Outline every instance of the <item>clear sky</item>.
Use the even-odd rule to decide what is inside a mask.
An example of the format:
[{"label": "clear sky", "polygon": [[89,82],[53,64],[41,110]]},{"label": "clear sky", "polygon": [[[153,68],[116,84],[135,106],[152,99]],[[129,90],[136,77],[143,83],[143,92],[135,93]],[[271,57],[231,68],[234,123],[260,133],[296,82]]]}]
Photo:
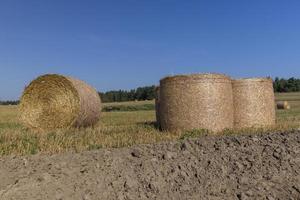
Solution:
[{"label": "clear sky", "polygon": [[39,75],[47,73],[56,73],[70,75],[86,81],[101,91],[116,89],[129,89],[146,85],[157,84],[160,78],[169,75],[202,72],[216,72],[225,73],[234,77],[272,76],[289,77],[300,77],[300,0],[141,0],[11,0],[0,0],[0,100],[13,99],[19,98],[26,84]]}]

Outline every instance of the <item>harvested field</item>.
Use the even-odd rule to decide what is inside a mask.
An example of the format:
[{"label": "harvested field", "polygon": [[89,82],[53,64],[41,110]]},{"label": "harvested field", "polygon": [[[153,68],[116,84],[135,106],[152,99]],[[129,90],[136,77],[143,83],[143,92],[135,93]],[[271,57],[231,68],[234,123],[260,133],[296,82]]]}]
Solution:
[{"label": "harvested field", "polygon": [[279,132],[267,134],[250,134],[222,136],[204,136],[197,139],[191,139],[174,142],[166,142],[158,144],[141,145],[129,148],[113,149],[106,149],[75,154],[71,153],[61,154],[52,156],[40,155],[21,157],[9,156],[0,158],[0,199],[21,199],[25,200],[38,199],[87,199],[91,200],[98,199],[225,199],[300,199],[300,131],[295,132]]},{"label": "harvested field", "polygon": [[[60,130],[42,134],[32,132],[26,129],[17,121],[17,106],[0,106],[0,199],[83,199],[87,200],[100,199],[275,199],[300,198],[300,162],[300,100],[300,92],[291,94],[276,94],[276,98],[284,102],[286,96],[293,109],[287,110],[277,110],[277,125],[273,131],[260,129],[252,129],[235,132],[227,130],[219,133],[224,135],[209,136],[204,130],[194,130],[175,133],[159,131],[153,124],[155,120],[155,111],[111,112],[104,112],[100,123],[93,128],[83,129]],[[154,104],[153,100],[147,102],[132,102],[107,104],[103,106],[141,106],[145,104]]]},{"label": "harvested field", "polygon": [[[112,148],[126,147],[138,144],[155,143],[163,141],[171,141],[185,138],[202,136],[205,131],[201,130],[186,131],[173,133],[174,132],[161,132],[155,125],[155,120],[154,101],[145,101],[143,102],[105,103],[102,107],[118,107],[122,106],[127,111],[117,112],[103,112],[99,123],[92,127],[84,129],[58,130],[40,134],[26,129],[19,123],[18,116],[18,106],[0,106],[0,155],[21,155],[41,153],[46,154],[53,154],[67,152],[78,152],[102,148]],[[276,130],[287,130],[300,128],[300,93],[288,93],[286,94],[276,94],[276,99],[283,101],[287,99],[291,106],[291,110],[276,110],[277,124],[272,130],[252,129],[246,131],[254,134]],[[224,132],[218,134],[238,134],[239,132],[227,130]],[[145,107],[142,105],[152,105],[152,110],[138,110]],[[126,112],[129,110],[135,111]]]}]

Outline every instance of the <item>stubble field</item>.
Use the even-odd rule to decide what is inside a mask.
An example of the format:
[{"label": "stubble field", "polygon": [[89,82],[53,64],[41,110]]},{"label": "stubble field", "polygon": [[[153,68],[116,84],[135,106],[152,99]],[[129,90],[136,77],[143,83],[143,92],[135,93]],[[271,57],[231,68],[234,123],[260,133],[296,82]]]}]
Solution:
[{"label": "stubble field", "polygon": [[[153,108],[154,101],[146,101],[144,102],[109,103],[103,105],[104,109],[112,112],[102,112],[101,120],[96,126],[84,129],[59,130],[51,132],[42,133],[29,131],[19,123],[18,116],[18,106],[0,106],[0,155],[21,155],[41,153],[44,154],[51,154],[63,152],[80,152],[86,150],[90,150],[111,147],[115,148],[131,146],[135,144],[143,144],[154,143],[164,141],[169,141],[199,136],[208,133],[204,130],[195,130],[175,133],[169,132],[161,132],[155,125],[155,112]],[[227,130],[217,134],[233,134],[267,132],[277,130],[300,129],[300,93],[285,93],[283,94],[276,94],[276,100],[286,100],[291,104],[292,110],[277,110],[277,126],[267,130],[257,129],[250,129],[237,132],[238,131]]]}]

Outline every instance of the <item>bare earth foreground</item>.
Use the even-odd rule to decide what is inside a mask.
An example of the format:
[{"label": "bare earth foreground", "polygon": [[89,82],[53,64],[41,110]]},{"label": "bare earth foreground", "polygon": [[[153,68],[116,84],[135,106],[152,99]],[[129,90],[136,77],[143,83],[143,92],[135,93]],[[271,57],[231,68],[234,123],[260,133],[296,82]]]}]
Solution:
[{"label": "bare earth foreground", "polygon": [[252,135],[204,136],[200,138],[174,142],[167,142],[158,144],[140,145],[129,148],[113,149],[105,149],[80,153],[68,153],[49,156],[45,155],[38,155],[22,157],[9,156],[0,158],[0,199],[86,199],[203,199],[300,199],[300,131],[293,132]]}]

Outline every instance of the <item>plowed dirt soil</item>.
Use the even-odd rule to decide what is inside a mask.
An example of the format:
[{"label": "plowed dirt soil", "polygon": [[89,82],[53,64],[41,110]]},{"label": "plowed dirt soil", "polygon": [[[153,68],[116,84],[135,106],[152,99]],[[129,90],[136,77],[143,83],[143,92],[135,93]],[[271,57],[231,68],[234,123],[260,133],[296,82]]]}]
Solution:
[{"label": "plowed dirt soil", "polygon": [[300,199],[300,131],[250,135],[206,136],[195,139],[189,139],[181,141],[136,146],[128,148],[116,149],[105,149],[80,153],[69,153],[53,155],[14,156],[0,157],[0,199],[6,200],[15,199],[19,200],[46,199],[64,200],[125,199],[233,199]]}]

